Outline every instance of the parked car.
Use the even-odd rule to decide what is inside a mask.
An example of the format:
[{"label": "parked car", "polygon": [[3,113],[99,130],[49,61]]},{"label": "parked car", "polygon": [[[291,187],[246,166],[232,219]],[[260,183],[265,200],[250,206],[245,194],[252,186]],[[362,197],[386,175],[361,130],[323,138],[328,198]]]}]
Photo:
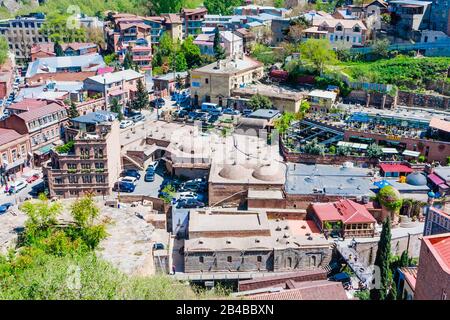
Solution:
[{"label": "parked car", "polygon": [[187,199],[195,199],[203,202],[204,200],[204,196],[200,194],[198,194],[194,192],[181,192],[178,197],[178,201],[179,201]]},{"label": "parked car", "polygon": [[138,180],[139,180],[141,176],[139,172],[137,170],[133,169],[127,169],[129,170],[125,170],[122,174],[123,177],[134,177]]},{"label": "parked car", "polygon": [[146,182],[150,182],[154,181],[155,174],[153,170],[147,170],[145,175],[144,177],[144,181]]},{"label": "parked car", "polygon": [[135,185],[132,184],[127,182],[119,181],[115,183],[113,187],[113,191],[125,192],[130,193],[134,191],[135,189]]},{"label": "parked car", "polygon": [[209,113],[213,111],[219,111],[219,112],[223,109],[216,104],[214,103],[206,103],[206,102],[202,104],[201,109],[202,112],[207,112]]},{"label": "parked car", "polygon": [[209,117],[208,122],[209,123],[213,124],[213,122],[214,124],[217,120],[218,122],[219,116],[213,115]]},{"label": "parked car", "polygon": [[164,250],[165,248],[164,244],[162,243],[154,243],[153,246],[153,250]]},{"label": "parked car", "polygon": [[178,202],[176,208],[201,208],[205,206],[206,205],[202,202],[196,199],[183,199]]},{"label": "parked car", "polygon": [[36,173],[26,179],[26,182],[31,183],[32,183],[37,180],[38,180],[40,176],[38,175],[40,174]]},{"label": "parked car", "polygon": [[242,112],[242,114],[246,117],[252,113],[253,113],[253,110],[249,109],[244,109]]},{"label": "parked car", "polygon": [[16,193],[23,189],[27,187],[27,183],[23,180],[19,180],[11,184],[9,190],[10,193]]},{"label": "parked car", "polygon": [[137,179],[136,177],[129,176],[125,176],[120,179],[120,181],[125,182],[132,183],[130,184],[136,185]]},{"label": "parked car", "polygon": [[206,191],[207,187],[207,182],[203,179],[193,179],[195,180],[190,180],[185,182],[181,184],[180,190],[181,192],[186,191],[190,191],[197,192]]},{"label": "parked car", "polygon": [[345,272],[342,272],[337,274],[332,277],[331,276],[331,280],[339,282],[342,282],[344,285],[348,283],[351,283],[351,279],[349,275]]},{"label": "parked car", "polygon": [[11,206],[13,206],[13,204],[11,203],[5,203],[1,205],[0,208],[0,214],[2,214],[6,213]]},{"label": "parked car", "polygon": [[234,115],[238,115],[241,113],[237,110],[235,110],[231,108],[227,108],[223,110],[223,114]]},{"label": "parked car", "polygon": [[134,124],[135,123],[131,120],[123,120],[119,123],[121,124],[119,125],[121,129],[127,128],[128,127]]},{"label": "parked car", "polygon": [[145,116],[143,114],[139,113],[138,114],[134,114],[134,115],[130,117],[130,121],[131,120],[135,123],[140,121],[145,120]]},{"label": "parked car", "polygon": [[146,171],[152,170],[155,171],[159,163],[159,162],[160,161],[156,160],[154,161],[148,165]]},{"label": "parked car", "polygon": [[43,181],[33,186],[30,192],[30,194],[31,196],[36,197],[43,193],[44,193],[47,197],[49,193],[48,188],[45,187],[45,183]]}]

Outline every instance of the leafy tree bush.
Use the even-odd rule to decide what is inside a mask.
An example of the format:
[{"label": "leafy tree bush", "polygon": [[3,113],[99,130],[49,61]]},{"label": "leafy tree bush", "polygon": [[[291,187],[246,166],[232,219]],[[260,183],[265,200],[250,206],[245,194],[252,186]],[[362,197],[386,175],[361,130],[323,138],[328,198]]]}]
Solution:
[{"label": "leafy tree bush", "polygon": [[378,145],[376,144],[372,144],[370,145],[369,145],[366,152],[367,152],[367,156],[370,158],[380,158],[383,154],[382,148]]},{"label": "leafy tree bush", "polygon": [[71,140],[66,143],[62,145],[56,146],[55,149],[58,153],[63,154],[65,154],[73,150],[74,146],[74,142],[75,141]]},{"label": "leafy tree bush", "polygon": [[303,59],[309,61],[314,67],[317,73],[318,74],[322,74],[326,65],[333,64],[336,60],[336,55],[331,46],[329,41],[325,39],[309,39],[302,43],[300,47],[300,51]]},{"label": "leafy tree bush", "polygon": [[304,146],[304,152],[308,154],[319,155],[323,156],[325,153],[325,147],[321,144],[319,144],[317,139],[314,139],[308,143]]},{"label": "leafy tree bush", "polygon": [[261,94],[254,94],[251,99],[247,102],[247,106],[251,109],[255,110],[260,109],[268,109],[272,108],[272,103],[270,99],[268,97],[260,95]]}]

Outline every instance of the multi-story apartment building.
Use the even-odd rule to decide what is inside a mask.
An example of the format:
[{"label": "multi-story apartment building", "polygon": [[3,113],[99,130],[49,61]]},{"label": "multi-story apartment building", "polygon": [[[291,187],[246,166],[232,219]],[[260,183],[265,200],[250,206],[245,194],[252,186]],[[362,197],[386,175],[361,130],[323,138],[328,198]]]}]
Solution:
[{"label": "multi-story apartment building", "polygon": [[23,168],[29,165],[30,143],[28,134],[21,134],[12,129],[0,128],[0,168],[3,178],[0,182],[2,185],[5,183],[4,179],[8,179],[9,176],[21,172]]},{"label": "multi-story apartment building", "polygon": [[49,186],[50,196],[54,196],[67,198],[72,197],[77,197],[85,193],[93,193],[96,195],[108,195],[119,176],[121,169],[121,162],[119,138],[119,124],[112,113],[108,112],[94,112],[75,118],[71,119],[72,125],[67,128],[66,137],[67,142],[74,145],[69,150],[62,152],[55,149],[51,151],[51,160],[44,166],[43,171]]},{"label": "multi-story apartment building", "polygon": [[5,36],[8,42],[10,50],[14,53],[17,60],[25,62],[29,59],[32,45],[37,43],[38,44],[46,43],[50,42],[48,37],[40,34],[39,30],[45,21],[45,15],[41,13],[35,13],[29,15],[19,16],[13,19],[5,20],[0,22],[0,35]]},{"label": "multi-story apartment building", "polygon": [[185,37],[188,37],[190,35],[196,35],[201,33],[202,27],[205,17],[207,13],[207,8],[198,8],[196,9],[182,9],[180,13],[183,24],[183,32]]},{"label": "multi-story apartment building", "polygon": [[[431,8],[431,12],[432,18],[430,28],[432,30],[441,31],[450,36],[450,2],[443,0],[429,0],[432,1]],[[427,1],[423,0],[421,1]]]},{"label": "multi-story apartment building", "polygon": [[0,121],[0,128],[12,129],[23,135],[28,135],[35,165],[40,165],[44,160],[48,159],[48,155],[52,147],[60,142],[60,137],[64,130],[64,126],[68,119],[66,107],[63,103],[59,103],[48,101],[48,104],[43,106],[39,104],[30,107],[28,111],[21,112],[17,114],[13,114],[4,120]]},{"label": "multi-story apartment building", "polygon": [[224,100],[230,98],[232,90],[237,88],[244,87],[256,80],[260,79],[263,75],[263,64],[246,56],[241,55],[240,57],[231,59],[223,60],[208,65],[191,71],[191,97],[195,105],[201,104],[203,102],[213,102],[222,105],[226,105]]},{"label": "multi-story apartment building", "polygon": [[[9,44],[10,50],[14,53],[17,60],[23,62],[29,61],[32,44],[42,44],[49,43],[52,41],[45,35],[39,32],[46,18],[43,13],[32,13],[28,15],[18,16],[16,18],[7,20],[0,21],[0,35],[5,36]],[[89,17],[82,15],[78,15],[76,18],[80,26],[87,28],[103,28],[103,23],[96,17]]]},{"label": "multi-story apartment building", "polygon": [[343,45],[347,47],[354,47],[363,46],[366,42],[367,28],[361,20],[331,19],[324,19],[320,18],[318,19],[313,19],[313,26],[304,30],[304,38],[328,39],[333,47],[340,45]]},{"label": "multi-story apartment building", "polygon": [[228,30],[232,31],[243,27],[247,21],[247,16],[242,16],[232,15],[228,16],[216,15],[205,15],[203,23],[203,28],[218,28],[221,30]]},{"label": "multi-story apartment building", "polygon": [[[244,52],[243,43],[243,39],[236,34],[230,31],[220,31],[219,35],[220,35],[221,46],[224,48],[226,56],[231,56],[241,54]],[[199,34],[193,42],[200,48],[202,54],[209,55],[214,55],[214,40],[215,34]]]},{"label": "multi-story apartment building", "polygon": [[117,14],[112,16],[112,20],[109,24],[105,26],[105,32],[107,40],[107,46],[109,50],[116,52],[119,56],[119,60],[122,62],[127,52],[131,52],[133,62],[137,64],[141,69],[146,71],[151,70],[152,53],[151,46],[151,26],[147,24],[143,17],[129,14]]},{"label": "multi-story apartment building", "polygon": [[406,39],[414,37],[417,32],[421,30],[431,29],[432,22],[434,19],[434,14],[432,14],[432,1],[404,0],[398,0],[396,1],[389,1],[389,9],[391,16],[392,32],[398,36]]},{"label": "multi-story apartment building", "polygon": [[126,70],[94,76],[86,79],[83,84],[83,89],[87,91],[89,95],[97,94],[99,93],[105,98],[106,108],[110,105],[113,99],[117,99],[119,103],[123,106],[127,105],[129,101],[132,100],[137,89],[137,84],[139,79],[142,81],[145,87],[145,76],[131,69],[130,70]]}]

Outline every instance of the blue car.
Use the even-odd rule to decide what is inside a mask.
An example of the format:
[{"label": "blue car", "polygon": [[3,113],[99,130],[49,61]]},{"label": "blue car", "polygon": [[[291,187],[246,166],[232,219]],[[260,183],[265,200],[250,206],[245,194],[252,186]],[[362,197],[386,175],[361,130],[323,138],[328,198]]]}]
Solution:
[{"label": "blue car", "polygon": [[119,181],[114,184],[113,191],[125,192],[129,193],[134,192],[135,188],[135,185],[131,183],[120,181]]},{"label": "blue car", "polygon": [[239,115],[239,111],[235,110],[231,108],[227,108],[223,110],[223,114],[234,115]]},{"label": "blue car", "polygon": [[5,203],[1,205],[0,208],[0,215],[6,213],[11,206],[13,206],[13,204],[11,203]]},{"label": "blue car", "polygon": [[139,180],[141,176],[139,172],[137,170],[133,169],[128,169],[123,172],[122,176],[125,177],[127,176],[137,178],[135,179]]},{"label": "blue car", "polygon": [[155,173],[153,169],[148,169],[146,172],[145,176],[144,177],[144,181],[146,182],[150,182],[154,181]]}]

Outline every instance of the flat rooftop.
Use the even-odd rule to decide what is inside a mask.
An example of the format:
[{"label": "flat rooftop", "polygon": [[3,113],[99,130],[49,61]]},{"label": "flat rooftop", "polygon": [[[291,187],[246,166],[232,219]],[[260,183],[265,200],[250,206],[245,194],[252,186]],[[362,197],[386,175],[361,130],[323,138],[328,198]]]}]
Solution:
[{"label": "flat rooftop", "polygon": [[204,210],[200,211],[191,210],[189,221],[189,232],[211,232],[218,231],[222,232],[229,231],[264,231],[269,229],[269,226],[267,216],[265,212],[249,211],[216,211]]},{"label": "flat rooftop", "polygon": [[236,59],[234,62],[229,59],[225,60],[220,60],[219,62],[210,64],[193,70],[195,72],[211,73],[220,74],[232,74],[242,72],[253,69],[258,68],[263,66],[262,63],[248,57],[244,56],[244,59]]}]

